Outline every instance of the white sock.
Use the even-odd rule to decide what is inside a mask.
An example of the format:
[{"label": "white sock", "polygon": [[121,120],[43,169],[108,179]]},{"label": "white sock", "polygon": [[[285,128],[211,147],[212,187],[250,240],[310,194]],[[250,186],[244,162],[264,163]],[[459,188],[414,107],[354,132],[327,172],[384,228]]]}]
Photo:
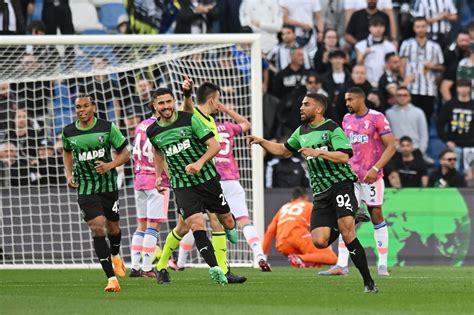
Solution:
[{"label": "white sock", "polygon": [[344,241],[343,240],[342,235],[339,235],[338,246],[338,258],[337,265],[341,267],[346,267],[348,266],[349,252]]},{"label": "white sock", "polygon": [[144,231],[137,231],[139,230],[135,231],[132,238],[131,251],[131,265],[132,269],[139,270],[140,268],[141,253],[143,248],[143,241],[145,233]]},{"label": "white sock", "polygon": [[143,251],[142,270],[144,271],[148,271],[152,270],[153,266],[152,263],[154,258],[154,254],[156,249],[157,240],[159,235],[159,231],[153,228],[148,228],[145,232],[145,234],[143,242]]},{"label": "white sock", "polygon": [[388,230],[387,225],[385,221],[384,221],[379,224],[375,225],[374,226],[374,240],[375,238],[378,254],[378,266],[382,265],[387,266],[388,248]]},{"label": "white sock", "polygon": [[263,252],[262,246],[259,235],[258,234],[255,228],[252,224],[248,224],[243,226],[242,231],[247,242],[253,251],[255,260],[258,261],[261,259],[267,260]]},{"label": "white sock", "polygon": [[180,247],[178,257],[177,266],[180,268],[184,268],[186,264],[187,257],[189,252],[193,247],[195,242],[194,237],[192,231],[190,231],[184,236],[180,242]]}]

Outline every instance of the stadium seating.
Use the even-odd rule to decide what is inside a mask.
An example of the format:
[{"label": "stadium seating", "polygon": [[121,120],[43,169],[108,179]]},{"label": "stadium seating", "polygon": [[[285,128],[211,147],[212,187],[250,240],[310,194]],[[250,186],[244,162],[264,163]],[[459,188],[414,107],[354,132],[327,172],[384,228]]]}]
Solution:
[{"label": "stadium seating", "polygon": [[106,4],[121,4],[124,2],[120,0],[89,0],[89,2],[93,4],[97,7],[100,7]]},{"label": "stadium seating", "polygon": [[91,3],[87,2],[79,2],[73,1],[75,2],[70,2],[70,7],[72,12],[73,24],[76,32],[81,33],[86,30],[91,29],[103,29],[103,26],[99,22],[97,11],[95,7]]},{"label": "stadium seating", "polygon": [[105,4],[100,7],[99,18],[100,21],[107,29],[115,31],[116,29],[118,18],[122,15],[126,14],[126,10],[123,4],[119,3],[111,3],[109,4]]},{"label": "stadium seating", "polygon": [[53,91],[53,112],[54,122],[53,120],[54,128],[54,133],[56,134],[61,131],[62,127],[72,122],[74,119],[75,114],[74,107],[68,86],[61,84],[56,84]]}]

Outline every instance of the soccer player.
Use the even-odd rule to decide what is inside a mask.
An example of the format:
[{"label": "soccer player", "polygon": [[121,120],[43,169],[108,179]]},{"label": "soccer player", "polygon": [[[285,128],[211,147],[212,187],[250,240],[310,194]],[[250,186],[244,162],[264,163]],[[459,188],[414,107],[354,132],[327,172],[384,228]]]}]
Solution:
[{"label": "soccer player", "polygon": [[[361,88],[353,87],[348,90],[345,95],[346,105],[349,112],[343,119],[343,128],[353,147],[353,155],[349,163],[358,176],[358,181],[355,186],[356,194],[359,204],[363,202],[367,205],[374,228],[374,236],[378,252],[378,274],[382,276],[390,276],[387,267],[388,245],[388,229],[382,213],[382,207],[384,195],[383,167],[390,161],[396,150],[395,141],[388,121],[382,113],[367,108],[365,101],[365,93]],[[323,276],[340,275],[346,275],[348,271],[348,259],[349,253],[343,241],[340,237],[338,247],[339,251],[337,264],[328,270],[318,273]]]},{"label": "soccer player", "polygon": [[289,157],[293,154],[299,152],[306,160],[310,174],[311,186],[313,190],[314,202],[311,218],[311,234],[314,245],[318,248],[327,248],[341,234],[350,254],[351,258],[361,274],[364,282],[364,293],[374,293],[379,292],[370,274],[364,249],[357,238],[355,228],[355,213],[358,208],[354,187],[357,177],[348,163],[349,159],[352,155],[351,145],[343,131],[335,122],[324,117],[327,106],[326,98],[319,94],[310,93],[304,97],[300,110],[302,125],[295,130],[285,144],[277,143],[251,135],[247,137],[249,144],[258,144],[271,154],[280,156]]},{"label": "soccer player", "polygon": [[[64,163],[67,177],[67,182],[70,187],[78,190],[78,202],[82,217],[91,229],[95,250],[104,271],[108,279],[108,283],[104,290],[106,292],[117,292],[121,290],[119,283],[115,275],[122,277],[127,273],[119,253],[121,241],[121,232],[119,224],[119,204],[116,167],[125,164],[129,159],[129,153],[126,147],[127,141],[115,124],[95,117],[97,108],[95,102],[89,95],[80,94],[75,101],[76,113],[79,120],[63,128],[62,134]],[[118,153],[116,157],[112,160],[111,147],[115,148]],[[106,240],[106,234],[110,244],[110,248]]]},{"label": "soccer player", "polygon": [[287,256],[290,262],[293,266],[302,268],[311,267],[318,267],[322,264],[332,265],[337,261],[337,257],[330,247],[323,249],[319,249],[315,247],[311,239],[311,235],[308,230],[311,219],[311,211],[313,207],[305,188],[295,188],[292,194],[292,200],[281,207],[274,217],[265,234],[263,245],[265,254],[268,254],[272,240],[276,235],[276,248],[282,255]]},{"label": "soccer player", "polygon": [[[239,170],[233,153],[234,141],[234,137],[250,130],[251,126],[250,122],[245,118],[230,108],[220,104],[218,110],[223,113],[231,117],[236,123],[229,121],[217,122],[217,127],[221,149],[215,160],[216,167],[221,179],[220,184],[228,202],[232,213],[235,217],[238,225],[242,230],[247,242],[252,249],[254,254],[254,258],[263,272],[271,272],[271,267],[264,254],[259,236],[250,219],[246,202],[245,192],[239,181],[240,177]],[[177,267],[180,270],[184,268],[187,254],[194,244],[194,240],[191,234],[187,234],[180,243],[180,249],[178,258]]]},{"label": "soccer player", "polygon": [[[169,283],[169,278],[166,268],[169,257],[183,236],[191,229],[193,233],[199,253],[210,267],[209,274],[214,281],[225,285],[228,281],[224,273],[217,263],[213,245],[207,237],[203,211],[207,210],[216,214],[223,226],[229,230],[234,230],[233,236],[236,236],[235,230],[236,224],[218,181],[219,176],[212,160],[219,151],[220,147],[211,130],[203,124],[197,116],[190,113],[175,110],[175,97],[168,88],[158,88],[153,97],[153,105],[160,119],[147,128],[147,135],[155,149],[154,154],[156,174],[162,174],[165,159],[169,169],[171,184],[174,192],[180,219],[176,227],[167,237],[162,256],[157,265],[158,273],[157,278],[159,283]],[[158,191],[163,191],[161,184],[161,178],[157,177],[156,184]]]},{"label": "soccer player", "polygon": [[[130,277],[155,277],[156,275],[153,269],[153,261],[161,223],[167,220],[169,193],[169,179],[164,171],[161,175],[161,185],[164,189],[160,194],[155,187],[156,180],[155,167],[153,157],[153,148],[146,134],[147,127],[155,123],[157,118],[154,114],[152,117],[144,120],[136,127],[134,137],[133,155],[135,178],[134,183],[137,212],[137,229],[133,234],[131,247],[132,251],[131,256],[132,263]],[[142,257],[142,263],[140,269],[140,260]]]}]

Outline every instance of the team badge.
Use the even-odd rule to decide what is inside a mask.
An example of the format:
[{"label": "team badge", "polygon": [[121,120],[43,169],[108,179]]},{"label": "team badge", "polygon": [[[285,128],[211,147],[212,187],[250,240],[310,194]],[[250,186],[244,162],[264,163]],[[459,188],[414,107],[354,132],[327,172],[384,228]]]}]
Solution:
[{"label": "team badge", "polygon": [[187,130],[186,129],[182,129],[180,132],[180,133],[182,137],[186,137],[188,134]]},{"label": "team badge", "polygon": [[103,136],[98,136],[98,138],[97,138],[99,143],[102,144],[105,142],[105,137]]},{"label": "team badge", "polygon": [[370,123],[370,122],[371,121],[368,120],[364,121],[364,127],[365,129],[369,129]]},{"label": "team badge", "polygon": [[328,141],[329,139],[328,133],[323,133],[321,138],[322,138],[323,141]]}]

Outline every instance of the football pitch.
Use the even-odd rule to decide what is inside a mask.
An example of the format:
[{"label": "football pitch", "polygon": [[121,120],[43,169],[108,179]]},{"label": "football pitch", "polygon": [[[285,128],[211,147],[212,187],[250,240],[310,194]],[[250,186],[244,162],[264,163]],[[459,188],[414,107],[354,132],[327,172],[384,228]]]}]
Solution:
[{"label": "football pitch", "polygon": [[344,277],[317,277],[317,269],[299,269],[287,267],[276,267],[272,273],[263,273],[256,269],[234,268],[234,272],[248,277],[247,283],[221,286],[211,282],[206,269],[187,269],[182,272],[170,272],[172,283],[168,285],[158,285],[154,279],[136,278],[121,278],[122,293],[106,293],[102,291],[106,282],[101,270],[0,270],[0,314],[209,314],[227,315],[232,314],[283,314],[287,315],[298,314],[474,314],[474,267],[408,267],[391,269],[391,277],[386,278],[374,277],[381,291],[377,294],[364,294],[359,274],[355,268],[351,268],[351,275]]}]

